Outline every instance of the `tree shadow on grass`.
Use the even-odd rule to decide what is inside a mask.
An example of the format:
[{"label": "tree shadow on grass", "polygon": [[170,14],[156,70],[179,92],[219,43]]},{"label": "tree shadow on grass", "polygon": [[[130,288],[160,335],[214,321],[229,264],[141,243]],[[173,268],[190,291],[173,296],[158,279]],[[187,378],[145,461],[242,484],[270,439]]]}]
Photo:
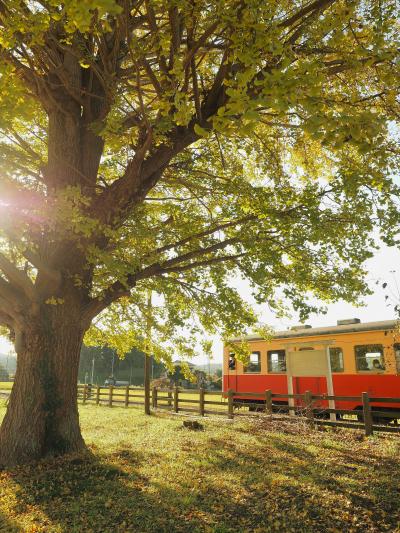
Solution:
[{"label": "tree shadow on grass", "polygon": [[[215,468],[223,468],[227,476],[231,474],[240,479],[240,485],[247,487],[259,486],[265,480],[264,510],[271,506],[281,518],[281,530],[293,528],[297,531],[390,531],[399,530],[400,502],[400,487],[397,481],[400,477],[400,463],[396,458],[372,457],[380,462],[370,462],[368,457],[362,459],[344,451],[338,453],[337,462],[326,463],[326,458],[311,453],[295,442],[288,442],[287,436],[264,435],[265,441],[265,454],[270,456],[268,461],[262,462],[263,446],[247,452],[242,449],[236,453],[234,443],[211,438],[215,450],[213,461]],[[260,506],[255,502],[252,515],[259,515],[258,523],[267,525]],[[291,517],[284,528],[282,520],[285,515]],[[254,503],[258,495],[254,493]],[[269,469],[265,471],[266,462]]]},{"label": "tree shadow on grass", "polygon": [[[21,516],[38,515],[46,518],[34,519],[44,528],[33,531],[76,533],[157,532],[187,532],[204,531],[203,517],[193,514],[192,501],[170,489],[167,484],[161,485],[154,483],[138,472],[138,465],[147,459],[147,454],[122,449],[109,457],[113,461],[118,461],[118,466],[93,455],[60,458],[44,461],[36,465],[13,470],[12,474],[13,480],[16,485],[17,511]],[[159,466],[162,468],[162,458]],[[224,527],[218,533],[223,533]]]},{"label": "tree shadow on grass", "polygon": [[[157,520],[162,512],[162,504],[155,505],[157,501],[143,493],[147,482],[135,469],[136,464],[143,460],[143,456],[122,450],[122,467],[105,462],[93,455],[66,457],[44,461],[36,465],[13,471],[13,479],[16,484],[17,510],[20,515],[32,513],[32,508],[43,514],[49,519],[43,531],[84,532],[149,531],[153,530],[150,526],[153,519]],[[129,464],[129,468],[123,468],[124,463]]]},{"label": "tree shadow on grass", "polygon": [[[75,533],[154,532],[210,532],[217,533],[257,531],[294,531],[298,532],[341,531],[394,531],[397,524],[399,494],[393,479],[399,479],[400,465],[394,461],[381,458],[380,471],[374,469],[365,480],[362,474],[349,470],[332,471],[317,457],[293,441],[260,433],[253,449],[236,448],[235,441],[212,437],[206,440],[206,455],[189,448],[180,452],[181,470],[177,481],[175,470],[154,478],[154,468],[147,471],[142,467],[149,461],[163,473],[165,459],[162,453],[150,449],[138,451],[126,446],[107,456],[98,455],[74,456],[48,460],[35,465],[14,470],[10,474],[15,485],[16,507],[14,511],[25,517],[37,515],[35,531]],[[364,488],[368,491],[365,497],[361,494]],[[343,462],[348,460],[344,453]]]},{"label": "tree shadow on grass", "polygon": [[0,513],[0,533],[18,533],[22,531],[20,527],[13,521],[11,520],[2,513]]}]

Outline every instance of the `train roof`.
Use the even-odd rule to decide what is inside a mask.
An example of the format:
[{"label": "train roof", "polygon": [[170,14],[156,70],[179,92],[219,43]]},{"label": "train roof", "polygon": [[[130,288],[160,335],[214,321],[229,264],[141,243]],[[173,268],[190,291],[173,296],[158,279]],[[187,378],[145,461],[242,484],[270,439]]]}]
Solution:
[{"label": "train roof", "polygon": [[[394,320],[388,320],[384,321],[378,321],[362,323],[355,323],[322,327],[296,327],[296,329],[290,329],[282,331],[278,331],[273,334],[273,339],[298,338],[305,337],[331,335],[332,334],[342,334],[366,331],[390,331],[398,327],[398,321]],[[242,338],[237,338],[231,340],[233,341],[250,341],[265,340],[258,335],[249,335]]]}]

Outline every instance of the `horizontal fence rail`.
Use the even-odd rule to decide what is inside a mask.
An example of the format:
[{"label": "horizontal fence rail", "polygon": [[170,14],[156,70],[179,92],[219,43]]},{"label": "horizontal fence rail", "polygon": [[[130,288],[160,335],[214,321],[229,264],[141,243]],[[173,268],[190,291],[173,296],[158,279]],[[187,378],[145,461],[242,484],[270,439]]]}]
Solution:
[{"label": "horizontal fence rail", "polygon": [[[364,429],[366,435],[372,435],[374,431],[393,432],[400,432],[400,398],[378,397],[369,396],[368,392],[363,392],[361,396],[341,396],[315,395],[308,391],[303,394],[274,394],[270,389],[262,393],[235,391],[231,389],[225,392],[216,392],[203,389],[187,390],[176,387],[168,389],[153,387],[150,392],[151,408],[180,413],[195,413],[201,416],[213,414],[226,416],[230,419],[240,416],[284,414],[302,417],[311,427],[322,425],[360,429]],[[130,387],[78,385],[78,398],[84,404],[90,403],[99,405],[116,406],[145,406],[145,389],[140,387]],[[357,402],[359,409],[337,409],[321,406],[321,401],[326,403],[332,401]],[[384,407],[388,403],[397,405],[395,409]],[[373,404],[384,404],[378,406]]]}]

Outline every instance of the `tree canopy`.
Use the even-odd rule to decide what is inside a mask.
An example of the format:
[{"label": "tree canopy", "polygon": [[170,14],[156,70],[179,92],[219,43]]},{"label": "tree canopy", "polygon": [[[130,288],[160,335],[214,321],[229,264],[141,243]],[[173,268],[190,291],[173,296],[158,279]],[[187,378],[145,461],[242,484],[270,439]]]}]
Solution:
[{"label": "tree canopy", "polygon": [[[203,338],[203,330],[229,337],[257,324],[257,316],[235,289],[232,278],[245,278],[250,283],[255,299],[281,313],[286,299],[303,317],[314,308],[307,303],[310,292],[322,300],[353,299],[366,292],[361,265],[373,250],[372,229],[384,217],[389,228],[396,215],[391,177],[397,170],[396,121],[399,115],[398,90],[399,13],[396,1],[294,0],[92,0],[84,2],[75,0],[0,0],[0,194],[1,253],[0,258],[0,320],[16,338],[38,308],[69,306],[72,292],[79,300],[78,312],[85,331],[94,320],[87,338],[127,352],[133,345],[145,350],[149,320],[154,332],[153,352],[168,360],[172,343],[176,354],[193,352],[195,337]],[[151,314],[145,302],[148,290],[157,295]]]}]

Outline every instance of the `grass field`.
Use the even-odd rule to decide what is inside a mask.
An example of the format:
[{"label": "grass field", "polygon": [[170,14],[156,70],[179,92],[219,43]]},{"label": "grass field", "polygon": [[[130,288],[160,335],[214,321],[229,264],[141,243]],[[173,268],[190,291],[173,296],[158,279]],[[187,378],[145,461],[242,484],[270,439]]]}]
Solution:
[{"label": "grass field", "polygon": [[[0,472],[0,531],[36,533],[195,532],[224,533],[235,532],[366,532],[399,531],[400,501],[400,464],[399,460],[400,440],[395,436],[378,436],[366,439],[356,431],[337,430],[313,431],[297,420],[286,421],[262,419],[230,421],[220,419],[204,420],[204,431],[194,432],[182,427],[182,418],[164,413],[145,417],[139,409],[108,408],[87,405],[80,408],[83,433],[92,455],[47,460],[33,466]],[[5,411],[0,407],[0,419]]]},{"label": "grass field", "polygon": [[13,383],[14,382],[0,382],[0,391],[3,390],[11,390]]}]

